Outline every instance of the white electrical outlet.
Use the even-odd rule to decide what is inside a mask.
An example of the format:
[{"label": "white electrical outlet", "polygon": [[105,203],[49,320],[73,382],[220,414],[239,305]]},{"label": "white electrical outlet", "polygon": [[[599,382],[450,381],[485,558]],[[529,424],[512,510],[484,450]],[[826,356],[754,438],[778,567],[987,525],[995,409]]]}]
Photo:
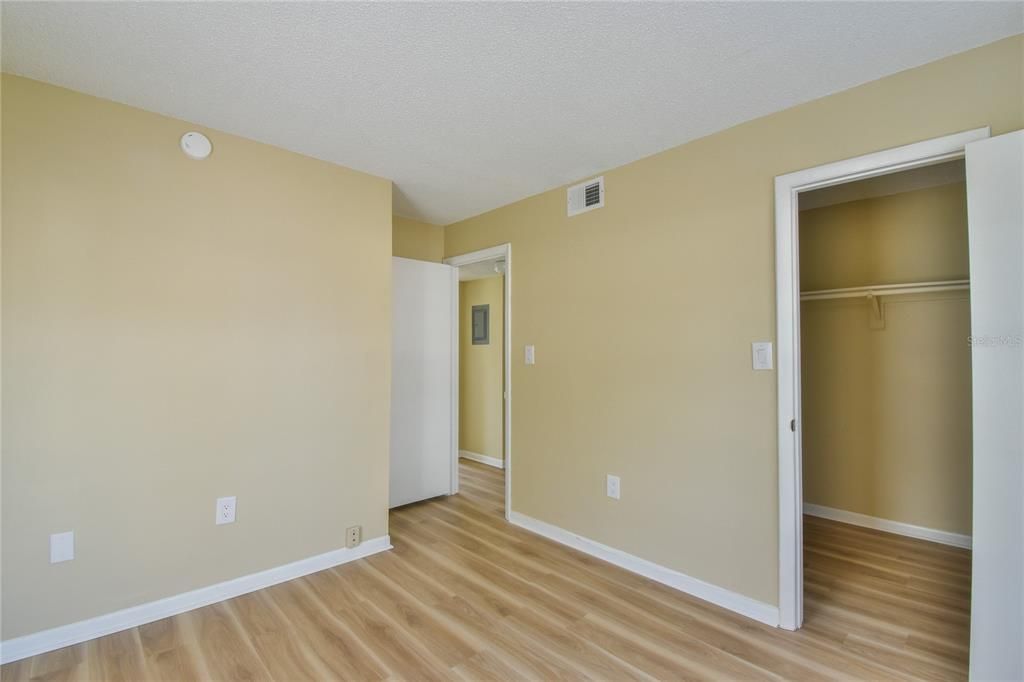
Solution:
[{"label": "white electrical outlet", "polygon": [[50,535],[50,564],[67,561],[74,559],[74,535],[73,531],[69,531]]},{"label": "white electrical outlet", "polygon": [[231,523],[235,522],[236,514],[236,496],[218,498],[216,504],[216,512],[215,521],[217,525]]},{"label": "white electrical outlet", "polygon": [[620,499],[620,486],[621,484],[619,476],[609,475],[607,477],[607,496],[614,499]]},{"label": "white electrical outlet", "polygon": [[358,546],[361,541],[361,526],[348,527],[346,531],[346,547],[351,548]]},{"label": "white electrical outlet", "polygon": [[535,349],[534,345],[525,345],[525,364],[530,365],[535,365]]}]

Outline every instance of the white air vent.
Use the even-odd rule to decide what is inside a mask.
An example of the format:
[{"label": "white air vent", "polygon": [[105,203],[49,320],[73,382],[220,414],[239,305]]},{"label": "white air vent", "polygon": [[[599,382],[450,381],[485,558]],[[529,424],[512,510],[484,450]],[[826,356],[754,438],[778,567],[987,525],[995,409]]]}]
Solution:
[{"label": "white air vent", "polygon": [[567,213],[570,217],[584,212],[603,207],[605,196],[604,180],[602,176],[568,188],[567,193]]}]

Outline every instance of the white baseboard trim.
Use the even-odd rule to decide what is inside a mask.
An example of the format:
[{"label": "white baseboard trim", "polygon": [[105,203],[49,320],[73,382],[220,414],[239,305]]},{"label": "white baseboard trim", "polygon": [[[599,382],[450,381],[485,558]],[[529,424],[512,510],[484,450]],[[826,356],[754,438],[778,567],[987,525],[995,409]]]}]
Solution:
[{"label": "white baseboard trim", "polygon": [[765,603],[698,579],[578,535],[564,529],[513,511],[509,516],[510,522],[525,529],[603,560],[721,607],[775,627],[779,626],[779,611],[777,606]]},{"label": "white baseboard trim", "polygon": [[972,536],[954,533],[866,515],[854,512],[808,503],[804,503],[804,510],[805,514],[892,533],[967,549],[972,548]]},{"label": "white baseboard trim", "polygon": [[501,459],[465,450],[459,450],[459,457],[480,463],[500,469],[504,469],[504,461]]},{"label": "white baseboard trim", "polygon": [[342,548],[287,564],[169,597],[84,620],[0,642],[0,663],[7,663],[79,643],[165,618],[323,570],[392,548],[389,536],[385,535],[364,541],[355,548]]}]

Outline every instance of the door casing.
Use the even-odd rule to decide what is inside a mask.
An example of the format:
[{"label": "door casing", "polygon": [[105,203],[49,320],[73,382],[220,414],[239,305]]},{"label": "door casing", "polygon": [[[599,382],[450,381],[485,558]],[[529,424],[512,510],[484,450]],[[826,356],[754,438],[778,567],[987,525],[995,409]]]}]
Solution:
[{"label": "door casing", "polygon": [[963,158],[967,144],[990,137],[990,128],[984,127],[830,163],[775,177],[776,297],[777,406],[779,513],[779,628],[797,630],[803,621],[802,464],[801,447],[799,220],[798,195],[802,192]]},{"label": "door casing", "polygon": [[[496,246],[447,258],[443,262],[456,268],[475,263],[503,258],[505,262],[504,283],[504,344],[503,365],[505,394],[503,420],[505,493],[505,519],[509,519],[512,507],[512,377],[511,369],[512,327],[512,250],[510,242]],[[452,457],[452,494],[458,492],[458,441],[459,371],[458,352],[459,314],[459,291],[456,285],[453,298],[453,336],[454,341],[453,373],[454,394],[453,417],[454,448]]]}]

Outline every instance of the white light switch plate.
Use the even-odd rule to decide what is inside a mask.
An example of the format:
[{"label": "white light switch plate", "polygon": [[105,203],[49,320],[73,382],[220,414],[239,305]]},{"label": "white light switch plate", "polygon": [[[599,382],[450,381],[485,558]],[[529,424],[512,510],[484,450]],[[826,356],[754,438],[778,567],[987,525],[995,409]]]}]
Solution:
[{"label": "white light switch plate", "polygon": [[773,369],[773,355],[771,342],[754,342],[752,345],[752,359],[753,369],[758,370],[769,370]]},{"label": "white light switch plate", "polygon": [[231,523],[235,522],[236,508],[236,496],[218,498],[217,501],[215,521],[217,525]]},{"label": "white light switch plate", "polygon": [[50,535],[50,564],[73,560],[74,558],[74,533],[70,531]]},{"label": "white light switch plate", "polygon": [[619,476],[609,475],[607,477],[607,496],[614,499],[620,499],[621,483]]},{"label": "white light switch plate", "polygon": [[526,345],[525,348],[525,364],[530,365],[535,365],[535,347],[532,345]]}]

